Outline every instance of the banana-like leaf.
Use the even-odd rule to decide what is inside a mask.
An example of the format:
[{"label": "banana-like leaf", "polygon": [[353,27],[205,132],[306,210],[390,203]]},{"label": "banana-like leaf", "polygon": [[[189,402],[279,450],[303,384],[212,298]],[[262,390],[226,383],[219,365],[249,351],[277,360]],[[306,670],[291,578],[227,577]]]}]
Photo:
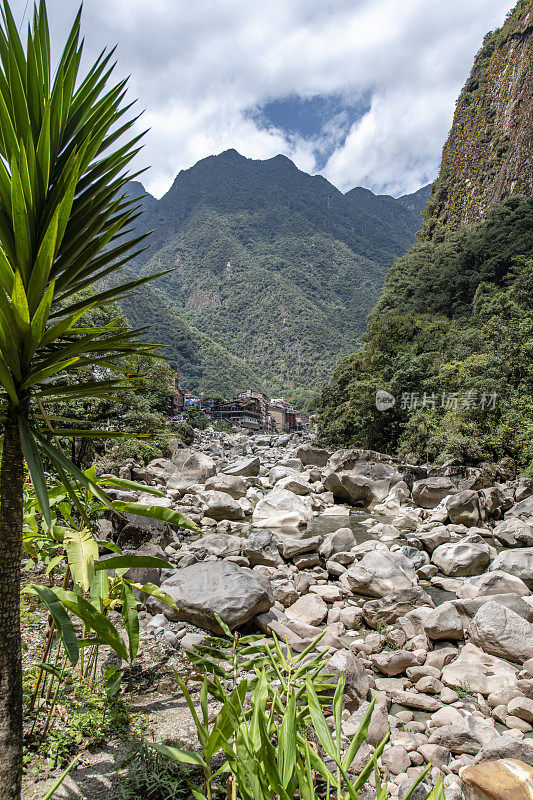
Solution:
[{"label": "banana-like leaf", "polygon": [[201,533],[201,529],[192,521],[181,514],[171,509],[158,506],[152,506],[136,502],[114,501],[113,506],[115,510],[125,513],[131,513],[165,522],[172,525],[190,530],[197,533]]},{"label": "banana-like leaf", "polygon": [[72,592],[61,589],[56,589],[57,596],[66,608],[76,615],[84,622],[87,629],[95,632],[98,638],[111,648],[122,658],[127,661],[128,659],[128,650],[121,636],[118,631],[109,619],[83,597]]},{"label": "banana-like leaf", "polygon": [[109,486],[147,493],[160,497],[164,497],[164,493],[154,487],[113,476],[100,476],[96,482],[101,486]]},{"label": "banana-like leaf", "polygon": [[67,556],[72,575],[75,583],[82,587],[83,591],[88,591],[94,578],[95,570],[95,562],[98,558],[98,546],[91,532],[86,527],[80,530],[66,529],[64,537]]},{"label": "banana-like leaf", "polygon": [[33,584],[29,584],[24,590],[25,592],[36,595],[47,609],[53,618],[71,664],[75,666],[78,660],[79,651],[77,639],[72,623],[66,611],[61,598],[58,593],[61,590],[54,590],[48,587]]},{"label": "banana-like leaf", "polygon": [[128,637],[128,644],[130,661],[134,660],[138,651],[139,643],[139,623],[137,607],[138,601],[133,592],[127,583],[123,583],[121,595],[122,611],[122,615],[126,632]]},{"label": "banana-like leaf", "polygon": [[95,562],[94,566],[96,571],[104,570],[107,571],[115,569],[124,569],[144,567],[162,569],[173,568],[169,562],[154,556],[118,555],[116,556],[111,556]]}]

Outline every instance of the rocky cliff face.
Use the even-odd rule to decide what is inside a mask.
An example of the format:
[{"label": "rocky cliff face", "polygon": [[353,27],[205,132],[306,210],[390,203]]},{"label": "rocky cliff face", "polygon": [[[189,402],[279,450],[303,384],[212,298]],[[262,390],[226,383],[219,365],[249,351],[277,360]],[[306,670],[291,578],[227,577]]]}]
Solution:
[{"label": "rocky cliff face", "polygon": [[492,206],[513,195],[533,196],[533,0],[520,0],[499,30],[487,34],[457,103],[452,129],[444,147],[440,173],[427,206],[424,233],[425,238],[436,238],[464,223],[469,224],[480,221]]}]

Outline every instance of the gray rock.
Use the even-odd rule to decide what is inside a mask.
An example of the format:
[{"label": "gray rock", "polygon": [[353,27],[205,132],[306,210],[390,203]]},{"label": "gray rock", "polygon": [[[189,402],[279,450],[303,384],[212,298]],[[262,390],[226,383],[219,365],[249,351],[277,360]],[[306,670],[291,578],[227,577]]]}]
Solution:
[{"label": "gray rock", "polygon": [[247,488],[246,483],[242,477],[235,475],[218,474],[207,479],[205,483],[205,488],[208,490],[212,490],[226,493],[236,500],[246,496]]},{"label": "gray rock", "polygon": [[244,518],[244,512],[239,504],[230,494],[221,491],[207,490],[202,495],[202,502],[205,515],[216,520],[240,520]]},{"label": "gray rock", "polygon": [[300,539],[292,537],[284,537],[279,540],[278,545],[280,551],[284,558],[290,559],[297,555],[310,552],[317,552],[322,542],[322,536],[314,536]]},{"label": "gray rock", "polygon": [[435,549],[432,555],[432,561],[444,574],[452,577],[465,576],[469,576],[479,574],[487,567],[490,562],[490,554],[489,547],[484,543],[477,544],[469,542],[467,543],[463,542],[449,543],[441,545]]},{"label": "gray rock", "polygon": [[287,476],[282,478],[276,483],[275,488],[280,489],[285,489],[297,495],[303,496],[308,495],[313,492],[313,487],[309,482],[300,477]]},{"label": "gray rock", "polygon": [[342,552],[346,552],[350,550],[353,545],[357,543],[353,531],[349,528],[341,528],[336,531],[326,536],[319,549],[320,555],[326,559],[330,559],[332,555]]},{"label": "gray rock", "polygon": [[429,564],[429,557],[427,553],[412,546],[405,545],[400,548],[400,552],[408,558],[412,563],[415,570],[417,570]]},{"label": "gray rock", "polygon": [[445,602],[436,608],[428,615],[424,621],[424,628],[427,636],[434,641],[443,640],[459,640],[463,638],[464,632],[462,619],[455,607],[451,602]]},{"label": "gray rock", "polygon": [[509,660],[513,662],[522,663],[533,656],[533,624],[528,622],[512,611],[497,603],[491,601],[482,606],[471,621],[469,628],[469,635],[472,642],[489,654]]},{"label": "gray rock", "polygon": [[146,602],[150,610],[162,611],[168,619],[175,621],[186,621],[206,630],[217,633],[221,632],[215,617],[215,611],[232,630],[241,626],[257,615],[268,610],[274,602],[268,579],[256,572],[227,561],[214,561],[207,564],[199,563],[176,571],[172,577],[163,582],[162,589],[170,595],[177,605],[177,610],[152,598]]},{"label": "gray rock", "polygon": [[412,496],[415,503],[423,508],[435,508],[446,496],[454,493],[457,491],[451,479],[446,477],[432,477],[416,481],[413,486],[412,492]]},{"label": "gray rock", "polygon": [[266,566],[276,566],[282,563],[278,548],[278,540],[275,534],[269,530],[254,530],[249,533],[242,543],[242,553],[249,561],[251,566],[263,565]]},{"label": "gray rock", "polygon": [[474,694],[478,693],[486,697],[492,693],[499,690],[504,686],[516,686],[518,669],[513,665],[502,659],[489,654],[485,652],[473,643],[469,642],[462,649],[457,657],[449,663],[445,664],[442,670],[441,680],[447,686],[453,689],[457,687]]},{"label": "gray rock", "polygon": [[343,673],[345,677],[344,704],[346,708],[351,709],[357,708],[363,700],[367,699],[372,685],[369,677],[362,663],[350,650],[344,649],[339,649],[329,660],[324,669],[325,674],[339,677]]},{"label": "gray rock", "polygon": [[286,615],[290,618],[295,618],[301,620],[310,625],[318,625],[323,621],[327,614],[327,606],[323,599],[315,594],[308,594],[301,597],[291,606],[286,609]]},{"label": "gray rock", "polygon": [[533,590],[533,548],[515,548],[517,549],[503,551],[496,556],[490,567],[490,571],[500,571],[508,573],[519,578],[527,585],[530,590]]},{"label": "gray rock", "polygon": [[530,591],[524,582],[519,578],[503,571],[497,570],[478,576],[472,577],[461,585],[457,591],[457,597],[462,599],[503,594],[515,594],[519,596],[526,596],[530,595]]},{"label": "gray rock", "polygon": [[313,515],[309,500],[284,489],[275,488],[256,504],[253,514],[253,524],[257,527],[283,527],[287,526],[298,527],[306,524],[312,519]]},{"label": "gray rock", "polygon": [[412,667],[420,663],[419,657],[410,651],[402,650],[384,650],[381,652],[370,656],[371,660],[374,666],[385,675],[392,677],[404,673],[408,667]]},{"label": "gray rock", "polygon": [[296,454],[304,466],[310,465],[320,467],[324,467],[328,460],[330,454],[326,449],[320,448],[310,444],[304,444],[297,448]]},{"label": "gray rock", "polygon": [[417,584],[417,577],[410,560],[400,553],[386,550],[373,550],[365,555],[360,562],[353,564],[341,578],[352,592],[366,596],[375,597],[383,597],[397,590],[411,588]]},{"label": "gray rock", "polygon": [[529,739],[520,740],[513,736],[509,735],[503,735],[503,736],[488,743],[483,745],[477,754],[474,761],[478,763],[486,761],[495,761],[499,759],[512,759],[523,762],[533,767],[533,740]]},{"label": "gray rock", "polygon": [[477,492],[469,490],[464,490],[448,498],[446,502],[446,506],[450,519],[453,524],[463,524],[469,527],[476,526],[480,519],[480,509],[479,498]]},{"label": "gray rock", "polygon": [[176,470],[181,478],[186,478],[202,481],[216,474],[216,462],[211,458],[203,453],[186,449],[175,451],[172,459],[176,466]]},{"label": "gray rock", "polygon": [[394,623],[399,617],[403,616],[414,609],[425,605],[433,607],[434,603],[430,596],[419,586],[413,586],[412,588],[402,589],[378,599],[366,602],[363,606],[363,615],[366,622],[370,627],[375,629],[380,622],[388,625]]},{"label": "gray rock", "polygon": [[482,742],[480,738],[475,733],[457,725],[445,725],[436,728],[429,738],[428,743],[444,747],[452,753],[460,755],[464,753],[475,755],[479,752]]},{"label": "gray rock", "polygon": [[533,496],[530,495],[510,508],[506,515],[508,517],[515,517],[529,523],[533,523]]},{"label": "gray rock", "polygon": [[255,477],[259,475],[261,462],[259,457],[253,456],[254,457],[244,458],[230,465],[222,470],[223,473],[229,475],[245,477]]},{"label": "gray rock", "polygon": [[499,542],[507,547],[529,547],[533,546],[533,526],[515,516],[503,521],[496,525],[493,531],[493,535]]}]

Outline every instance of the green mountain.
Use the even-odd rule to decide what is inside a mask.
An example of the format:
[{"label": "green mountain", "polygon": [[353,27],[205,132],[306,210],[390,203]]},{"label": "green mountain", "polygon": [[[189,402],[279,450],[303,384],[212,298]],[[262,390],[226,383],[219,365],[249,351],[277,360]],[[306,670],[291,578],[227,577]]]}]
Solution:
[{"label": "green mountain", "polygon": [[[452,128],[443,152],[441,170],[428,202],[422,239],[392,265],[381,296],[369,317],[369,329],[361,349],[338,364],[331,382],[322,392],[320,403],[322,440],[332,445],[357,445],[394,453],[413,461],[436,460],[442,463],[453,457],[472,463],[505,459],[507,471],[516,467],[533,473],[533,156],[531,126],[532,95],[524,96],[524,86],[532,86],[533,0],[518,3],[501,29],[486,37],[458,104]],[[499,153],[493,139],[477,151],[479,129],[488,132],[507,121],[506,151]],[[392,395],[385,410],[378,409],[377,394],[381,390]],[[473,113],[477,127],[472,131],[467,114]],[[529,134],[529,152],[523,147],[526,128]]]},{"label": "green mountain", "polygon": [[[144,328],[148,323],[151,327],[148,338],[155,343],[165,345],[162,353],[179,373],[181,385],[190,390],[203,390],[209,395],[232,396],[247,387],[256,387],[263,390],[262,379],[242,360],[189,324],[167,304],[160,294],[152,288],[152,284],[144,284],[136,289],[134,295],[120,303],[131,325],[136,328]],[[123,269],[124,277],[134,280],[135,275]]]},{"label": "green mountain", "polygon": [[[169,269],[174,270],[150,287],[168,311],[235,357],[272,393],[298,394],[315,388],[329,378],[337,359],[352,350],[364,331],[366,317],[378,298],[386,271],[394,259],[411,245],[421,224],[420,212],[391,197],[382,197],[360,188],[344,195],[321,176],[309,176],[282,155],[264,161],[250,160],[231,150],[205,159],[178,174],[169,192],[157,202],[149,197],[140,227],[152,231],[147,250],[130,266],[138,275]],[[155,324],[160,339],[176,351],[177,343],[173,325],[162,324],[154,313],[154,300],[143,305],[144,294],[128,305],[128,315]],[[187,374],[195,374],[196,366],[192,363]],[[137,184],[131,194],[141,192]]]}]

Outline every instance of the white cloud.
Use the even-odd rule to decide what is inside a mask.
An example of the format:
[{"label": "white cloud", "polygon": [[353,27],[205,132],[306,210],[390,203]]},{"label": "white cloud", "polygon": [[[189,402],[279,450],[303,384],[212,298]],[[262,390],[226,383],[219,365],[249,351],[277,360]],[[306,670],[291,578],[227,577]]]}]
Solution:
[{"label": "white cloud", "polygon": [[[314,149],[327,137],[338,145],[322,172],[343,190],[359,184],[376,190],[397,193],[414,190],[435,176],[443,142],[451,121],[455,100],[486,30],[500,25],[513,0],[443,0],[431,3],[424,0],[266,0],[260,3],[238,0],[85,0],[83,18],[87,55],[90,59],[105,45],[118,44],[119,74],[131,74],[131,93],[146,111],[138,126],[151,126],[138,166],[153,165],[143,179],[149,190],[159,195],[169,187],[176,173],[206,156],[233,147],[247,157],[266,158],[283,152],[305,171],[316,171]],[[370,111],[341,138],[335,122],[313,141],[293,136],[279,128],[264,128],[248,112],[251,107],[292,94],[308,97],[332,92],[348,98],[372,97]],[[56,43],[61,42],[70,21],[63,0],[47,0]],[[13,10],[21,17],[26,0],[13,0]]]}]

